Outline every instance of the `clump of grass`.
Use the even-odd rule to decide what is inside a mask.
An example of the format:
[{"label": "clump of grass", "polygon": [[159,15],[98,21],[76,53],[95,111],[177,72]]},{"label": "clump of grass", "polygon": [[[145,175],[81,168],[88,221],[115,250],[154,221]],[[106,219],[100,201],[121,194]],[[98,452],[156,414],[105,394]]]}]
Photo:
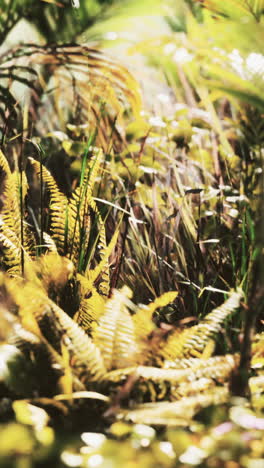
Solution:
[{"label": "clump of grass", "polygon": [[[155,63],[165,74],[177,102],[171,115],[155,115],[145,110],[143,119],[137,83],[129,73],[96,50],[76,45],[54,46],[25,45],[1,56],[0,71],[10,81],[0,91],[0,118],[4,120],[1,142],[10,162],[0,152],[1,200],[0,240],[1,256],[0,293],[1,305],[1,354],[3,361],[0,380],[0,416],[11,422],[0,427],[1,439],[8,442],[0,450],[0,463],[12,463],[14,456],[27,463],[33,451],[37,463],[52,459],[56,451],[65,465],[91,466],[107,463],[134,464],[136,455],[139,466],[151,466],[158,461],[162,468],[188,464],[210,466],[249,466],[262,460],[261,429],[263,425],[259,412],[263,406],[263,334],[259,333],[264,296],[261,281],[263,270],[262,226],[263,174],[263,101],[260,81],[252,86],[250,80],[235,76],[224,53],[209,48],[207,39],[215,29],[222,30],[227,14],[233,22],[233,11],[217,0],[203,4],[225,14],[216,21],[191,2],[184,21],[169,22],[180,33],[155,41],[161,52],[159,61],[155,50]],[[56,446],[55,433],[51,425],[77,430],[88,447],[79,448],[70,443],[71,451]],[[22,110],[15,103],[11,82],[19,81],[30,87],[29,75],[34,76],[33,93],[36,100]],[[248,16],[249,34],[254,24],[258,38],[261,14],[258,4],[247,1],[242,10]],[[35,57],[60,85],[53,92],[44,82],[55,83],[33,66]],[[35,155],[28,160],[35,172],[28,170],[29,193],[24,173],[26,160],[33,147]],[[86,433],[90,429],[110,433],[109,437]],[[219,83],[219,70],[226,72],[226,83]],[[65,112],[60,108],[66,89],[70,90],[65,99]],[[131,112],[124,112],[124,100],[131,104]],[[241,3],[233,1],[239,19]],[[185,65],[178,62],[182,53],[188,59]],[[57,109],[47,125],[50,109]],[[162,54],[164,45],[174,53]],[[80,78],[88,72],[92,82]],[[197,31],[201,32],[198,45],[195,38]],[[27,60],[27,68],[23,68],[21,60]],[[167,428],[155,432],[155,426]],[[13,440],[18,440],[14,451]]]}]

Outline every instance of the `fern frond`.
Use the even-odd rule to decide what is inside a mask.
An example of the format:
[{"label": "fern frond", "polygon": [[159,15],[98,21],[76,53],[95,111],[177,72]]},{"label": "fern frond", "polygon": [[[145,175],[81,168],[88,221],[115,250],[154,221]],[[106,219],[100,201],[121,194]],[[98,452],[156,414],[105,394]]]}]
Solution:
[{"label": "fern frond", "polygon": [[[86,271],[85,274],[91,285],[95,283],[99,276],[102,275],[102,279],[99,286],[99,290],[102,296],[108,297],[110,288],[109,269],[109,264],[108,259],[116,244],[118,237],[119,233],[119,229],[117,229],[114,234],[109,244],[107,246],[104,242],[104,245],[100,244],[101,248],[100,253],[101,259],[98,265],[92,270],[91,269]],[[105,241],[105,236],[103,236],[103,241]],[[105,233],[105,228],[104,231]]]},{"label": "fern frond", "polygon": [[88,336],[78,325],[75,321],[70,318],[66,313],[55,304],[50,301],[51,308],[56,319],[56,323],[63,329],[64,333],[65,344],[71,355],[71,364],[79,379],[85,383],[95,380],[96,381],[101,379],[106,372],[103,360],[99,349]]},{"label": "fern frond", "polygon": [[[93,150],[93,155],[89,161],[88,164],[87,168],[84,175],[84,180],[83,182],[86,188],[86,190],[89,194],[91,197],[94,186],[100,167],[101,161],[102,163],[103,154],[102,150],[94,147]],[[82,180],[81,183],[82,185]]]},{"label": "fern frond", "polygon": [[17,174],[15,173],[12,174],[7,160],[4,155],[0,149],[0,176],[3,182],[3,190],[1,194],[4,200],[3,208],[1,210],[1,214],[4,222],[9,229],[14,232],[14,233],[20,242],[21,235],[21,231],[20,218],[21,220],[18,196]]},{"label": "fern frond", "polygon": [[131,295],[131,291],[125,287],[120,291],[115,290],[112,297],[107,302],[105,308],[105,312],[98,321],[98,325],[93,336],[94,342],[100,349],[104,360],[105,366],[107,370],[118,368],[127,367],[133,364],[138,351],[135,336],[134,325],[131,316],[128,311],[126,306],[127,300]]},{"label": "fern frond", "polygon": [[40,164],[38,161],[30,157],[29,160],[32,165],[35,169],[39,179],[43,178],[42,179],[46,186],[50,199],[50,206],[49,204],[50,212],[50,231],[55,242],[57,246],[59,253],[64,254],[65,252],[65,242],[66,220],[66,216],[65,216],[67,204],[67,199],[65,195],[59,190],[57,184],[52,176],[45,166]]},{"label": "fern frond", "polygon": [[204,351],[208,343],[221,329],[222,325],[227,318],[232,313],[239,308],[240,302],[243,297],[243,292],[240,290],[236,292],[233,292],[229,298],[220,306],[215,309],[210,313],[197,325],[183,331],[181,330],[175,330],[169,337],[166,343],[162,347],[159,352],[160,356],[166,359],[171,360],[181,358],[198,357],[202,357]]},{"label": "fern frond", "polygon": [[216,383],[213,379],[204,377],[201,378],[191,382],[185,382],[181,384],[176,388],[172,388],[170,395],[170,400],[179,400],[185,397],[196,396],[194,395],[200,394],[204,392],[207,392],[214,387],[216,387]]},{"label": "fern frond", "polygon": [[147,366],[139,366],[116,370],[108,372],[103,378],[104,385],[113,390],[121,385],[128,387],[129,386],[132,393],[132,399],[139,401],[148,401],[173,400],[207,391],[212,388],[217,386],[224,385],[228,380],[232,372],[239,362],[239,356],[225,355],[227,356],[220,356],[204,361],[202,365],[200,360],[196,359],[195,367],[189,367],[185,369],[162,369],[157,367]]},{"label": "fern frond", "polygon": [[211,378],[223,383],[227,378],[238,363],[239,361],[239,356],[228,354],[224,356],[216,356],[204,361],[205,360],[197,359],[189,360],[193,365],[184,369],[180,368],[161,368],[149,366],[140,366],[127,368],[109,372],[105,377],[106,378],[115,383],[119,377],[123,379],[123,378],[133,374],[138,378],[141,378],[146,381],[151,381],[155,383],[166,382],[170,383],[174,385],[183,383],[189,381],[194,381],[203,378]]},{"label": "fern frond", "polygon": [[15,233],[8,228],[0,217],[0,246],[1,258],[2,256],[1,262],[5,267],[10,274],[15,275],[21,275],[22,271],[21,258],[21,249],[19,246],[19,241],[17,238]]},{"label": "fern frond", "polygon": [[7,342],[15,346],[19,349],[25,354],[26,354],[37,348],[41,345],[41,342],[40,337],[26,329],[21,324],[18,319],[13,323],[13,332],[10,336]]},{"label": "fern frond", "polygon": [[81,299],[79,308],[74,317],[74,319],[83,330],[90,335],[98,323],[98,321],[101,316],[105,311],[105,299],[98,293],[96,289],[87,278],[82,275],[76,275],[79,282],[79,286],[80,294]]},{"label": "fern frond", "polygon": [[171,291],[165,293],[146,306],[139,306],[132,318],[135,328],[135,332],[138,344],[142,353],[140,353],[141,358],[139,364],[160,365],[157,354],[160,346],[160,341],[163,342],[164,338],[162,331],[156,327],[156,325],[153,319],[153,314],[159,307],[164,307],[170,303],[176,298],[178,293],[175,291]]},{"label": "fern frond", "polygon": [[59,353],[57,353],[46,338],[39,333],[39,337],[20,325],[20,327],[16,326],[14,335],[10,338],[9,342],[21,350],[26,358],[33,361],[37,372],[41,368],[41,375],[38,375],[39,391],[44,391],[44,394],[55,394],[58,386],[59,391],[67,392],[72,390],[71,387],[69,391],[69,385],[65,385],[66,380],[72,382],[74,381],[74,385],[79,389],[83,387],[77,378],[73,375],[70,367],[66,365],[65,360]]},{"label": "fern frond", "polygon": [[[2,257],[1,262],[11,276],[20,276],[24,272],[29,270],[32,266],[31,258],[25,248],[21,246],[20,241],[16,235],[8,226],[3,220],[1,215],[0,220],[0,257]],[[28,242],[29,236],[25,236],[27,248],[29,246]],[[22,251],[23,253],[23,268],[22,265]]]},{"label": "fern frond", "polygon": [[[5,285],[9,294],[9,298],[18,308],[18,315],[22,324],[17,326],[18,330],[17,338],[13,338],[13,342],[16,341],[16,346],[30,354],[31,353],[35,354],[36,363],[40,359],[43,365],[56,381],[65,372],[64,363],[59,351],[60,343],[59,329],[52,323],[52,318],[47,303],[47,299],[41,290],[36,288],[36,285],[26,282],[20,278],[16,279],[11,279],[6,280]],[[47,338],[45,335],[48,327]],[[50,344],[50,339],[54,343]]]},{"label": "fern frond", "polygon": [[167,402],[147,403],[139,405],[133,410],[121,411],[120,414],[126,420],[135,423],[151,425],[182,426],[189,426],[190,422],[195,414],[201,409],[208,406],[224,403],[229,399],[229,390],[225,387],[214,387],[211,392],[204,394],[188,397],[184,397],[175,402]]},{"label": "fern frond", "polygon": [[30,227],[27,222],[24,220],[22,221],[23,235],[23,247],[25,251],[31,260],[35,260],[36,256],[36,241],[33,233]]},{"label": "fern frond", "polygon": [[[108,258],[107,258],[110,254],[109,250],[107,246],[106,238],[105,225],[103,221],[100,213],[94,200],[92,198],[90,205],[92,209],[96,215],[98,227],[98,247],[100,247],[100,252],[99,250],[100,257],[103,261],[99,269],[101,269],[101,281],[99,285],[99,292],[104,295],[108,297],[110,287],[109,268]],[[114,239],[113,242],[114,244]]]},{"label": "fern frond", "polygon": [[68,207],[68,215],[69,245],[68,249],[70,253],[70,257],[75,260],[76,264],[80,260],[80,256],[86,252],[88,246],[91,223],[90,214],[91,209],[97,213],[97,208],[93,202],[92,197],[92,192],[99,169],[102,158],[102,151],[98,151],[91,159],[88,164],[80,181],[80,186],[75,189],[71,196]]},{"label": "fern frond", "polygon": [[61,291],[62,289],[72,277],[74,273],[74,267],[71,261],[67,257],[63,257],[59,255],[55,252],[50,252],[45,254],[38,259],[34,263],[34,267],[38,277],[41,279],[42,288],[48,293],[49,291],[56,292]]},{"label": "fern frond", "polygon": [[38,288],[36,288],[36,283],[27,281],[21,278],[10,279],[6,281],[6,286],[11,300],[18,307],[18,314],[21,320],[21,323],[24,328],[42,339],[41,329],[38,322],[45,316],[44,310],[47,309],[47,298],[43,290],[40,281],[38,284]]},{"label": "fern frond", "polygon": [[[227,354],[223,356],[214,356],[207,359],[193,358],[186,358],[176,359],[173,361],[165,361],[163,368],[166,369],[173,369],[177,370],[182,369],[184,370],[191,369],[193,373],[197,372],[196,376],[210,376],[210,372],[214,369],[221,368],[227,367],[227,369],[233,369],[238,362],[238,355]],[[216,379],[218,374],[213,373],[213,378],[216,374]]]},{"label": "fern frond", "polygon": [[9,293],[19,308],[19,315],[21,319],[22,326],[39,337],[47,348],[49,353],[64,371],[65,369],[65,363],[62,356],[62,347],[66,347],[70,355],[70,365],[76,377],[81,380],[84,378],[84,384],[91,380],[100,378],[106,372],[103,363],[99,350],[81,328],[59,307],[50,299],[47,296],[44,290],[36,287],[34,283],[22,283],[12,280],[7,283]]},{"label": "fern frond", "polygon": [[154,312],[159,308],[164,307],[174,301],[178,294],[179,293],[175,291],[171,291],[165,293],[158,297],[152,302],[146,306],[140,307],[137,310],[135,315],[133,315],[133,321],[135,325],[136,335],[138,339],[143,340],[147,338],[150,334],[156,327],[152,319]]},{"label": "fern frond", "polygon": [[43,235],[44,245],[50,253],[54,253],[58,254],[58,250],[56,245],[53,239],[48,233],[44,232],[43,231]]},{"label": "fern frond", "polygon": [[[88,200],[84,193],[82,197],[78,186],[78,188],[72,195],[68,205],[67,212],[68,238],[68,244],[67,249],[69,253],[69,256],[73,262],[77,265],[79,261],[80,254],[80,250],[85,251],[88,245],[89,238],[90,232],[91,215],[89,205],[90,200]],[[84,203],[86,206],[86,211],[84,208]]]}]

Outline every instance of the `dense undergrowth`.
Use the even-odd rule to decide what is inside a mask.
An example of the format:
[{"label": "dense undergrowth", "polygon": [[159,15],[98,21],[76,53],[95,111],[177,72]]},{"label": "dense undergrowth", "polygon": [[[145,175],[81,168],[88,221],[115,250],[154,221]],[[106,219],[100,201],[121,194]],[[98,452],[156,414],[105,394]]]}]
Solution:
[{"label": "dense undergrowth", "polygon": [[[167,467],[186,466],[240,468],[260,468],[263,463],[263,329],[263,246],[262,239],[264,110],[263,91],[263,2],[245,1],[224,2],[216,1],[166,3],[165,18],[171,31],[165,36],[139,42],[129,50],[145,55],[149,73],[159,70],[166,79],[170,95],[161,93],[155,98],[170,108],[166,114],[143,106],[138,80],[119,62],[92,44],[80,45],[77,37],[89,27],[90,35],[97,37],[110,20],[105,11],[111,2],[76,2],[23,2],[7,0],[0,3],[0,34],[2,45],[0,60],[0,182],[1,186],[0,245],[1,270],[0,275],[0,465],[4,467],[58,466],[105,467]],[[40,43],[15,41],[12,32],[24,17],[40,35]],[[111,15],[125,14],[118,2]],[[247,23],[247,41],[240,35]]]}]

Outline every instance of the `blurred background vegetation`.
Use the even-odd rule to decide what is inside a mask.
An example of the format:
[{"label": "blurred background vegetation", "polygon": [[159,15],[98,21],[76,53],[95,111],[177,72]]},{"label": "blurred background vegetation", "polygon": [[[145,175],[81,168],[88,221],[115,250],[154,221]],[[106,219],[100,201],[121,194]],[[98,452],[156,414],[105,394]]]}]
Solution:
[{"label": "blurred background vegetation", "polygon": [[[22,391],[23,401],[17,388],[26,384],[22,377],[31,373],[20,354],[22,378],[15,387],[12,379],[16,376],[3,331],[0,374],[1,403],[0,408],[0,464],[4,467],[58,466],[117,467],[169,467],[184,466],[239,468],[260,468],[263,463],[263,447],[261,442],[263,398],[263,237],[264,54],[264,1],[260,0],[133,0],[0,0],[0,148],[9,161],[12,169],[22,174],[28,156],[33,156],[50,170],[63,194],[69,196],[84,179],[84,165],[94,147],[100,148],[104,156],[94,183],[93,195],[104,225],[107,244],[118,229],[119,237],[109,259],[111,290],[126,285],[132,290],[134,304],[148,304],[164,293],[176,290],[179,294],[173,302],[154,311],[154,322],[164,334],[198,324],[214,309],[221,305],[233,290],[243,290],[243,300],[240,308],[214,338],[214,354],[221,356],[239,354],[239,361],[228,378],[229,397],[217,405],[212,401],[204,406],[195,400],[196,410],[187,423],[163,406],[152,413],[122,414],[122,421],[115,421],[115,404],[106,418],[104,403],[96,401],[87,421],[79,420],[83,402],[66,418],[67,402],[42,401],[40,405],[28,400],[27,389]],[[50,209],[38,206],[38,189],[31,173],[27,170],[30,188],[27,198],[27,223],[50,233]],[[77,270],[81,275],[100,264],[100,252],[96,246],[99,234],[93,229],[84,255],[80,241]],[[78,307],[62,295],[55,301],[72,316]],[[7,271],[10,266],[1,253],[2,270]],[[7,305],[5,293],[1,293],[4,311]],[[197,386],[193,398],[198,397],[200,392]],[[9,320],[3,319],[3,330]],[[133,398],[127,406],[133,409]],[[216,387],[223,384],[216,379]]]}]

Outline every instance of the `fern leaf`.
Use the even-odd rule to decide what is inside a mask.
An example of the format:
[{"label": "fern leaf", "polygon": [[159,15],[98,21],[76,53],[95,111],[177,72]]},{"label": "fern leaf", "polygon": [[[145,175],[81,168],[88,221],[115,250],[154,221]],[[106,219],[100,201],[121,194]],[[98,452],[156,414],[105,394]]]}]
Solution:
[{"label": "fern leaf", "polygon": [[57,246],[56,245],[53,239],[48,233],[44,232],[43,231],[43,235],[44,245],[47,249],[49,252],[58,254]]},{"label": "fern leaf", "polygon": [[42,176],[42,179],[46,186],[50,199],[50,213],[51,217],[50,222],[50,231],[60,253],[64,254],[65,248],[65,243],[66,215],[65,217],[67,203],[67,199],[63,193],[59,190],[56,183],[54,179],[48,170],[42,165],[37,161],[30,157],[29,160],[35,169],[40,180]]},{"label": "fern leaf", "polygon": [[8,288],[10,295],[19,307],[19,313],[24,327],[31,332],[37,335],[45,345],[50,353],[59,364],[62,369],[65,369],[65,364],[62,357],[62,346],[67,348],[70,355],[70,364],[75,375],[81,380],[83,376],[85,382],[95,379],[99,379],[105,372],[105,370],[100,352],[91,340],[79,326],[59,307],[50,299],[47,296],[44,290],[36,287],[34,283],[22,283],[12,280],[8,282]]},{"label": "fern leaf", "polygon": [[158,384],[164,382],[170,383],[172,385],[177,385],[192,381],[198,380],[202,378],[214,379],[223,384],[227,379],[239,361],[239,355],[233,355],[235,356],[229,354],[224,356],[216,356],[205,361],[198,359],[190,361],[194,362],[193,367],[189,367],[184,369],[178,368],[177,369],[169,368],[164,369],[150,366],[140,366],[108,372],[104,378],[117,383],[118,378],[123,379],[128,376],[134,374],[135,377]]},{"label": "fern leaf", "polygon": [[225,387],[221,388],[214,387],[211,392],[204,394],[188,397],[181,398],[180,401],[172,402],[147,403],[139,405],[133,410],[120,411],[120,418],[122,415],[125,420],[135,423],[151,425],[182,426],[189,426],[193,417],[200,409],[211,405],[215,405],[225,403],[229,397],[229,390]]},{"label": "fern leaf", "polygon": [[38,318],[43,316],[43,309],[46,304],[45,299],[43,299],[43,291],[36,289],[36,285],[34,283],[30,283],[21,278],[17,278],[15,279],[11,278],[10,281],[6,280],[6,286],[11,299],[17,305],[18,309],[18,314],[21,319],[21,323],[24,328],[42,339],[42,334],[38,322]]},{"label": "fern leaf", "polygon": [[90,160],[88,164],[88,166],[85,172],[84,181],[84,185],[86,186],[86,190],[91,196],[93,190],[96,179],[97,178],[100,167],[101,161],[102,163],[103,154],[102,150],[101,150],[97,148],[93,148],[94,153]]},{"label": "fern leaf", "polygon": [[74,259],[76,263],[79,261],[80,251],[85,253],[88,246],[90,231],[90,213],[92,203],[93,205],[93,210],[97,212],[96,208],[92,202],[92,192],[97,175],[99,170],[102,157],[102,152],[98,151],[90,160],[86,169],[85,168],[83,180],[81,176],[80,186],[73,192],[69,202],[68,211],[69,246],[70,256]]},{"label": "fern leaf", "polygon": [[1,257],[2,255],[1,263],[6,267],[8,272],[13,275],[21,275],[22,271],[21,258],[21,249],[19,246],[19,241],[16,236],[14,232],[9,229],[4,223],[2,219],[0,219],[0,237]]},{"label": "fern leaf", "polygon": [[100,256],[101,260],[104,259],[100,267],[100,269],[102,265],[101,281],[99,287],[99,292],[104,295],[108,297],[109,291],[110,280],[109,275],[109,267],[108,258],[110,251],[108,255],[108,249],[106,241],[105,225],[102,219],[99,211],[94,200],[91,199],[90,205],[95,213],[97,218],[98,228],[98,248],[100,245]]},{"label": "fern leaf", "polygon": [[79,282],[80,295],[81,299],[79,309],[75,314],[74,319],[83,330],[90,335],[98,323],[100,316],[104,313],[105,309],[105,301],[103,297],[99,294],[94,286],[92,286],[90,281],[82,275],[76,275]]},{"label": "fern leaf", "polygon": [[153,320],[153,314],[159,307],[164,307],[170,303],[176,298],[178,293],[175,291],[165,293],[146,306],[140,306],[132,317],[135,328],[136,337],[141,350],[140,357],[141,355],[140,364],[160,365],[157,359],[157,355],[160,345],[160,341],[164,342],[164,337],[162,331],[157,328]]},{"label": "fern leaf", "polygon": [[[198,371],[198,375],[210,375],[211,369],[219,367],[226,365],[230,368],[233,368],[237,362],[238,355],[227,354],[223,356],[214,356],[207,359],[193,358],[184,358],[176,359],[173,361],[165,361],[163,368],[166,369],[190,369],[194,372]],[[200,369],[204,370],[209,374],[199,374]]]},{"label": "fern leaf", "polygon": [[[49,394],[56,391],[55,387],[59,382],[60,378],[69,374],[69,366],[65,367],[65,360],[61,352],[61,344],[64,332],[61,327],[57,324],[48,302],[49,300],[40,287],[39,290],[34,283],[30,283],[19,278],[5,278],[3,285],[10,303],[18,308],[18,317],[14,317],[13,324],[13,332],[8,341],[19,349],[31,360],[43,370],[45,378],[42,381],[42,376],[39,376],[42,390],[46,388],[46,392]],[[77,389],[84,389],[76,375],[73,375],[74,384]]]},{"label": "fern leaf", "polygon": [[19,349],[25,354],[37,348],[41,345],[41,342],[40,337],[35,334],[24,328],[23,327],[21,323],[17,320],[13,323],[13,332],[10,336],[8,340],[8,343],[13,345],[17,347]]},{"label": "fern leaf", "polygon": [[[1,262],[4,266],[9,274],[13,276],[21,275],[23,270],[25,271],[31,268],[31,259],[26,250],[21,246],[20,241],[16,235],[8,226],[3,220],[1,215],[0,220],[0,240],[1,254],[2,258]],[[22,257],[23,259],[23,269],[22,266]]]},{"label": "fern leaf", "polygon": [[138,351],[135,338],[134,325],[131,316],[128,311],[126,305],[127,300],[131,295],[131,291],[125,287],[120,291],[115,290],[111,299],[108,300],[105,307],[105,312],[99,320],[98,325],[93,336],[94,342],[100,349],[104,360],[105,366],[107,370],[129,366],[135,362],[135,356]]},{"label": "fern leaf", "polygon": [[203,377],[199,379],[191,382],[185,382],[179,385],[176,389],[172,389],[171,393],[170,394],[170,400],[179,400],[185,397],[196,396],[194,395],[200,394],[204,392],[208,392],[212,387],[216,387],[216,382],[212,379]]},{"label": "fern leaf", "polygon": [[69,253],[69,256],[74,263],[78,264],[80,252],[81,247],[84,251],[88,244],[90,231],[90,210],[88,205],[86,212],[81,208],[84,202],[81,198],[79,193],[75,191],[72,195],[68,205],[67,212],[68,238],[68,244],[67,249]]},{"label": "fern leaf", "polygon": [[130,367],[123,369],[114,370],[107,373],[104,377],[103,381],[107,387],[113,389],[117,386],[118,388],[122,385],[127,385],[127,382],[130,382],[131,390],[133,392],[132,399],[149,400],[153,401],[171,398],[173,394],[175,396],[177,390],[181,384],[185,385],[191,375],[191,370],[165,369],[161,369],[157,367],[147,366],[138,366],[136,367]]},{"label": "fern leaf", "polygon": [[4,204],[1,210],[1,214],[4,222],[9,229],[14,232],[14,233],[20,242],[21,233],[20,218],[21,220],[20,211],[18,197],[17,174],[15,173],[12,174],[7,160],[0,149],[0,175],[3,181],[3,186],[4,188],[1,194],[4,200]]},{"label": "fern leaf", "polygon": [[23,233],[23,247],[25,251],[30,258],[30,259],[35,260],[36,254],[36,243],[34,235],[28,224],[24,219],[22,223]]},{"label": "fern leaf", "polygon": [[172,360],[180,358],[197,357],[201,357],[208,343],[220,330],[226,318],[238,308],[243,297],[242,290],[232,293],[230,297],[220,306],[215,309],[210,313],[197,325],[183,331],[181,330],[175,330],[169,337],[167,343],[160,349],[159,353],[164,359]]},{"label": "fern leaf", "polygon": [[[119,230],[117,229],[114,234],[109,244],[102,247],[100,251],[101,259],[98,265],[92,270],[88,270],[85,272],[86,276],[92,286],[95,282],[101,274],[102,276],[102,280],[99,286],[99,290],[102,295],[108,297],[110,288],[109,271],[109,264],[108,259],[116,244],[119,234]],[[106,239],[103,235],[103,241]]]},{"label": "fern leaf", "polygon": [[64,331],[65,344],[71,353],[71,364],[80,379],[86,383],[92,380],[100,380],[106,372],[100,351],[97,347],[84,331],[60,308],[50,301],[51,307],[57,322]]},{"label": "fern leaf", "polygon": [[70,279],[73,277],[74,271],[74,267],[71,261],[66,257],[59,256],[57,252],[49,252],[42,256],[34,262],[34,268],[38,278],[41,280],[42,287],[47,293],[52,292],[53,294],[62,290]]},{"label": "fern leaf", "polygon": [[169,304],[174,301],[178,294],[179,293],[175,291],[171,291],[165,293],[146,306],[139,308],[136,313],[133,317],[133,321],[135,325],[136,334],[139,339],[146,339],[149,334],[156,328],[154,323],[152,320],[153,314],[158,308],[167,306]]},{"label": "fern leaf", "polygon": [[119,384],[125,383],[128,377],[132,376],[136,379],[138,378],[136,373],[138,368],[137,366],[133,366],[131,367],[123,368],[112,370],[106,373],[103,380],[107,385],[112,384],[116,384],[121,385]]}]

